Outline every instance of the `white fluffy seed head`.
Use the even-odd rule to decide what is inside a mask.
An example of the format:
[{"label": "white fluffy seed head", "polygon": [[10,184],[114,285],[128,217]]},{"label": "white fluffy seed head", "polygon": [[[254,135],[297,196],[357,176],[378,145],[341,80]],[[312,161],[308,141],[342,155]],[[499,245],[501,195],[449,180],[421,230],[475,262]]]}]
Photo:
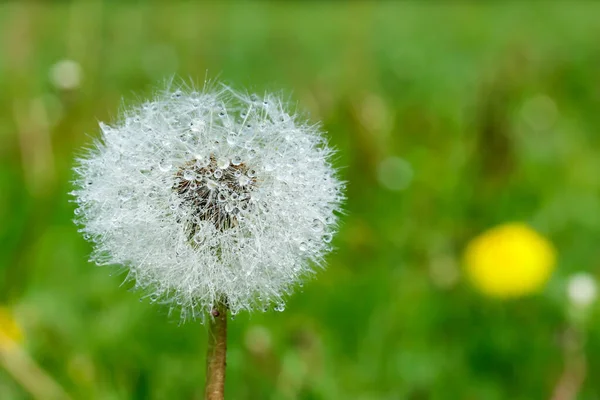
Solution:
[{"label": "white fluffy seed head", "polygon": [[155,302],[163,302],[180,311],[183,319],[203,317],[220,301],[225,301],[233,315],[242,310],[265,310],[274,304],[276,310],[283,310],[285,298],[295,283],[314,272],[314,266],[321,266],[336,228],[344,188],[330,162],[332,154],[317,126],[300,121],[297,115],[287,113],[284,105],[276,95],[267,94],[263,97],[243,95],[228,88],[197,91],[193,89],[164,90],[142,106],[125,110],[120,120],[113,125],[101,124],[102,137],[86,155],[78,160],[75,184],[76,218],[85,237],[94,243],[93,261],[100,265],[120,264],[128,268],[128,277]]},{"label": "white fluffy seed head", "polygon": [[594,303],[598,295],[598,290],[596,281],[592,275],[587,273],[577,273],[569,277],[567,284],[567,293],[569,301],[575,306],[583,308],[587,307]]}]

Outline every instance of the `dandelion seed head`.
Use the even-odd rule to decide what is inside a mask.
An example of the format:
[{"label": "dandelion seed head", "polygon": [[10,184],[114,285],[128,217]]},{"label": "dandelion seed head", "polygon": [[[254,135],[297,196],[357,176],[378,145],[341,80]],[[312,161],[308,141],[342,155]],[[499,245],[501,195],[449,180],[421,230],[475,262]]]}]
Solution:
[{"label": "dandelion seed head", "polygon": [[598,290],[596,281],[594,277],[587,273],[580,272],[569,277],[567,284],[567,293],[569,301],[574,305],[583,308],[587,307],[594,303],[598,295]]},{"label": "dandelion seed head", "polygon": [[281,309],[294,284],[314,273],[315,266],[322,266],[324,257],[331,249],[331,239],[337,229],[338,215],[343,197],[343,186],[331,164],[332,150],[327,144],[318,126],[301,121],[276,95],[248,96],[228,88],[197,91],[192,88],[167,89],[140,106],[124,110],[121,119],[111,125],[100,123],[101,137],[87,154],[77,161],[74,197],[78,206],[75,213],[84,236],[94,243],[93,261],[100,265],[119,264],[128,268],[128,278],[147,293],[151,301],[166,303],[181,311],[182,318],[205,317],[217,302],[225,300],[232,314],[245,310]]}]

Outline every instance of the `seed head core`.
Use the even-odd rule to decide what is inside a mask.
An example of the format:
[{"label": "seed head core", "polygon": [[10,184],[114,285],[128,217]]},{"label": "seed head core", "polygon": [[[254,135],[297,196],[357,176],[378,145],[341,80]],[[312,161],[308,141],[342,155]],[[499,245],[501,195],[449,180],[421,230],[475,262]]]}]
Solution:
[{"label": "seed head core", "polygon": [[199,230],[201,221],[211,222],[220,232],[236,226],[239,222],[240,214],[248,211],[251,207],[251,193],[255,189],[257,181],[255,170],[251,169],[238,158],[218,160],[212,155],[206,159],[201,157],[185,164],[177,171],[174,189],[184,205],[190,209],[190,217],[186,224],[186,230],[191,240]]}]

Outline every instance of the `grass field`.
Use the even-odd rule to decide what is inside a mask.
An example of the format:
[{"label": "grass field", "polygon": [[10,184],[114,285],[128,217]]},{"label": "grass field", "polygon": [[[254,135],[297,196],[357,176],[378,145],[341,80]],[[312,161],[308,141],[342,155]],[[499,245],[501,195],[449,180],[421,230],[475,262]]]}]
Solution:
[{"label": "grass field", "polygon": [[[90,248],[72,223],[74,206],[69,200],[74,158],[98,133],[97,122],[114,119],[123,103],[146,97],[172,75],[196,82],[216,77],[237,88],[283,90],[312,120],[321,121],[338,153],[335,163],[348,183],[346,210],[327,268],[290,298],[285,311],[238,315],[230,324],[227,393],[229,399],[512,399],[600,399],[600,319],[597,303],[580,313],[565,294],[569,277],[578,272],[600,274],[600,5],[593,2],[497,2],[479,6],[467,3],[415,2],[263,2],[139,4],[134,2],[92,1],[88,2],[8,2],[0,4],[0,306],[10,310],[23,335],[18,347],[40,369],[35,373],[5,355],[0,367],[0,400],[30,399],[30,390],[14,376],[27,376],[47,399],[57,384],[73,399],[201,399],[203,394],[207,329],[198,323],[183,324],[120,285],[123,275],[88,263]],[[462,253],[469,240],[489,228],[509,221],[525,221],[553,242],[558,252],[558,266],[540,293],[509,301],[490,298],[472,288],[462,269]]]}]

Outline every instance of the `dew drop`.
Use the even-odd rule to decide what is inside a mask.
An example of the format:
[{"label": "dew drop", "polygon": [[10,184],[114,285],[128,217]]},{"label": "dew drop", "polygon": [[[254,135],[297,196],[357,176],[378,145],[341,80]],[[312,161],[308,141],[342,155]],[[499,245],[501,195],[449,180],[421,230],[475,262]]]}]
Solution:
[{"label": "dew drop", "polygon": [[241,164],[242,162],[242,158],[239,156],[234,156],[231,161],[231,164],[235,166],[237,166]]},{"label": "dew drop", "polygon": [[200,233],[196,233],[193,237],[193,239],[194,243],[198,244],[202,244],[205,240],[205,236]]},{"label": "dew drop", "polygon": [[214,171],[214,174],[213,174],[216,179],[220,179],[223,175],[223,174],[222,170],[218,169]]},{"label": "dew drop", "polygon": [[301,252],[305,252],[307,249],[307,243],[305,242],[301,242],[299,245],[299,249]]},{"label": "dew drop", "polygon": [[253,169],[249,169],[247,173],[248,177],[252,178],[256,176],[256,171]]},{"label": "dew drop", "polygon": [[224,192],[220,192],[217,197],[218,201],[221,202],[225,202],[227,200],[227,196]]},{"label": "dew drop", "polygon": [[323,229],[323,223],[318,219],[314,219],[311,226],[313,231],[317,232],[321,232]]},{"label": "dew drop", "polygon": [[200,167],[198,168],[203,168],[207,166],[209,162],[208,157],[203,156],[199,155],[196,155],[196,166]]},{"label": "dew drop", "polygon": [[322,240],[326,243],[330,243],[332,241],[332,237],[333,238],[331,233],[326,233],[328,234],[323,235]]},{"label": "dew drop", "polygon": [[236,137],[232,135],[229,135],[227,138],[227,143],[232,147],[234,147],[237,143]]},{"label": "dew drop", "polygon": [[245,186],[249,184],[250,180],[250,178],[246,176],[242,175],[238,177],[238,182],[240,186]]},{"label": "dew drop", "polygon": [[186,180],[191,181],[196,179],[196,175],[194,171],[190,170],[184,170],[183,174],[183,178]]},{"label": "dew drop", "polygon": [[160,171],[164,172],[168,172],[170,171],[172,167],[171,163],[166,160],[161,160],[158,165]]},{"label": "dew drop", "polygon": [[219,185],[214,181],[210,179],[209,178],[206,182],[206,186],[210,191],[217,189]]},{"label": "dew drop", "polygon": [[228,158],[221,158],[223,159],[218,160],[217,164],[218,168],[223,169],[225,169],[229,167],[230,162]]}]

